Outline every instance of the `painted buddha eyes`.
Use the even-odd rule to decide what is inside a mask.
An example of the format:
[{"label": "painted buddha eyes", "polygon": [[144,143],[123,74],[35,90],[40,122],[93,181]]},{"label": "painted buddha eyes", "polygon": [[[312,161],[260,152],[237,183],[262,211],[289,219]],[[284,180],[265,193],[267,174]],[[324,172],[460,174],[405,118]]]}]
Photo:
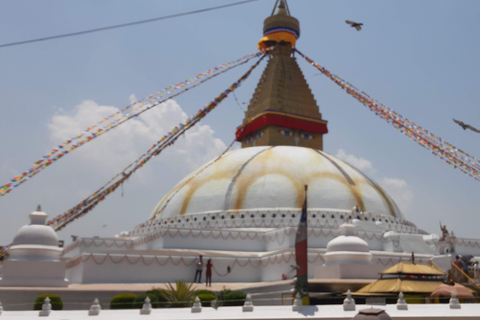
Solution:
[{"label": "painted buddha eyes", "polygon": [[[305,133],[301,133],[300,136],[304,139],[309,140],[314,138],[313,135]],[[280,133],[285,136],[293,136],[293,132],[289,130],[280,130]]]},{"label": "painted buddha eyes", "polygon": [[[253,134],[244,141],[249,144],[253,142],[256,139],[263,137],[264,133],[263,131]],[[282,129],[278,131],[283,135],[287,137],[289,137],[294,136],[294,135],[296,131]],[[314,136],[310,134],[306,133],[298,133],[297,131],[296,137],[300,136],[302,139],[309,140],[314,138]]]},{"label": "painted buddha eyes", "polygon": [[261,138],[263,135],[263,131],[257,133],[253,135],[252,135],[245,140],[247,144],[248,143],[249,144],[253,142],[254,138]]}]

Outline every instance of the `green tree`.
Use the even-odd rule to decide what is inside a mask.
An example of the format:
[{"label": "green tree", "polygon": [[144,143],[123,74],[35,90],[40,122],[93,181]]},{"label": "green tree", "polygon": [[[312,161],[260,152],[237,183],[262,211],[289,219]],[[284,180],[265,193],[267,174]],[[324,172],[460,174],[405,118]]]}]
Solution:
[{"label": "green tree", "polygon": [[162,293],[163,292],[166,290],[158,288],[153,288],[145,293],[149,295],[152,294],[156,296],[158,301],[158,307],[160,308],[164,308],[168,307],[168,302]]},{"label": "green tree", "polygon": [[199,299],[200,299],[202,306],[206,307],[211,306],[211,302],[215,300],[217,300],[217,296],[215,294],[211,293],[201,293],[197,295]]},{"label": "green tree", "polygon": [[199,295],[202,294],[211,294],[216,295],[213,291],[204,289],[202,289],[194,291],[194,297]]},{"label": "green tree", "polygon": [[145,302],[145,300],[147,296],[149,297],[152,308],[159,308],[159,303],[158,296],[153,293],[143,293],[136,296],[133,303],[133,309],[142,309],[143,306]]},{"label": "green tree", "polygon": [[133,309],[133,303],[136,297],[137,296],[133,293],[122,293],[113,297],[110,302],[110,309]]},{"label": "green tree", "polygon": [[225,295],[232,291],[230,289],[226,289],[225,285],[222,290],[217,294],[218,299],[222,301],[225,300]]},{"label": "green tree", "polygon": [[240,306],[244,305],[246,296],[246,294],[240,291],[230,291],[225,294],[225,295],[222,301],[222,306]]},{"label": "green tree", "polygon": [[194,292],[195,288],[192,288],[194,283],[188,283],[184,280],[175,280],[175,286],[170,283],[167,284],[167,288],[160,294],[168,301],[172,307],[189,307],[191,304],[194,297]]}]

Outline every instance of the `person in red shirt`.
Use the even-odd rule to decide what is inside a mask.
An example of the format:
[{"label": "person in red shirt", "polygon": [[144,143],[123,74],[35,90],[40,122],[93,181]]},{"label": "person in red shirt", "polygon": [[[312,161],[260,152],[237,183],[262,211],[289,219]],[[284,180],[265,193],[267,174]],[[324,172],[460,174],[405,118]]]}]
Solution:
[{"label": "person in red shirt", "polygon": [[208,259],[206,266],[206,286],[210,286],[211,288],[211,284],[212,268],[213,267],[212,260],[210,259]]},{"label": "person in red shirt", "polygon": [[464,264],[465,263],[461,260],[459,254],[458,256],[457,254],[456,259],[454,262],[457,267],[461,270],[463,270]]}]

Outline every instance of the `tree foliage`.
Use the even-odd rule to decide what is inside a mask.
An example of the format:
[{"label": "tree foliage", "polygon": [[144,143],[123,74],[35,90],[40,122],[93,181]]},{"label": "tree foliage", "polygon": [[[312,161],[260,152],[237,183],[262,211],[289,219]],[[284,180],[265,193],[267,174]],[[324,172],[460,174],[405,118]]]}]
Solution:
[{"label": "tree foliage", "polygon": [[145,302],[145,300],[147,296],[149,297],[152,308],[159,308],[159,302],[158,297],[156,294],[152,293],[143,293],[136,296],[133,302],[133,309],[142,309],[143,306]]},{"label": "tree foliage", "polygon": [[193,283],[188,283],[184,280],[175,280],[175,286],[170,283],[167,284],[167,288],[160,294],[168,301],[172,307],[189,307],[192,303],[194,296],[194,292],[195,288],[193,287]]},{"label": "tree foliage", "polygon": [[133,303],[136,297],[137,296],[133,293],[121,293],[112,298],[110,302],[110,309],[132,309],[133,307]]}]

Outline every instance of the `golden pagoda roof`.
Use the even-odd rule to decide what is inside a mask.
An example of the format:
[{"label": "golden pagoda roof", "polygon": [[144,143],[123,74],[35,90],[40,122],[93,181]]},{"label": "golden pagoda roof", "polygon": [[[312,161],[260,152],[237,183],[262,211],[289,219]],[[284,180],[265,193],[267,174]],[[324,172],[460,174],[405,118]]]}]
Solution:
[{"label": "golden pagoda roof", "polygon": [[438,286],[444,283],[440,281],[427,281],[411,280],[395,278],[396,279],[379,279],[351,294],[356,295],[366,295],[378,293],[397,293],[401,292],[406,293],[430,293],[434,291]]},{"label": "golden pagoda roof", "polygon": [[409,262],[401,262],[393,266],[382,271],[380,274],[384,275],[393,274],[404,274],[436,276],[441,276],[445,274],[443,271],[428,265],[424,264],[416,264]]},{"label": "golden pagoda roof", "polygon": [[[388,268],[381,272],[382,278],[375,281],[358,290],[353,294],[358,295],[365,295],[385,293],[397,293],[401,292],[406,293],[432,293],[438,286],[444,283],[438,278],[446,273],[443,271],[425,264],[417,264],[410,262],[400,262],[397,264]],[[398,277],[394,277],[394,275],[399,275]]]}]

